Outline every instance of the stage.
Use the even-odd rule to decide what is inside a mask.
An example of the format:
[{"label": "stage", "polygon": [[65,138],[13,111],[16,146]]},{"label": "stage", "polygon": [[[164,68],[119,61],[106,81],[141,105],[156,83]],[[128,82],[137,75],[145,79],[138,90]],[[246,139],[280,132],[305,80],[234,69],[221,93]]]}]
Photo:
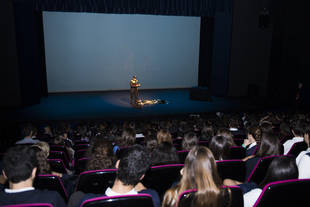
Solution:
[{"label": "stage", "polygon": [[139,91],[139,99],[144,100],[164,100],[165,103],[149,105],[147,104],[140,108],[136,108],[130,105],[130,91],[114,91],[95,93],[77,93],[51,94],[47,97],[42,98],[40,104],[29,106],[19,109],[13,109],[4,111],[4,120],[11,121],[40,121],[63,120],[90,120],[94,119],[99,120],[126,119],[135,119],[151,117],[160,117],[175,116],[199,113],[218,112],[216,111],[229,112],[234,112],[254,110],[258,110],[261,106],[252,103],[245,99],[213,97],[211,101],[206,101],[190,100],[190,89],[176,89],[166,90],[143,90]]}]

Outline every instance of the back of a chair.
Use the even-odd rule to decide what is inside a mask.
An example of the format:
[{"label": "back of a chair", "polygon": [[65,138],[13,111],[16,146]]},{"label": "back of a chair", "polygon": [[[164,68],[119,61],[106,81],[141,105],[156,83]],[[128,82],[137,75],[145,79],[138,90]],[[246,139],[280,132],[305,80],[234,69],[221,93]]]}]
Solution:
[{"label": "back of a chair", "polygon": [[35,178],[34,183],[35,184],[33,184],[36,189],[45,189],[53,191],[57,191],[64,199],[66,201],[68,201],[68,194],[61,180],[58,176],[52,175],[37,175]]},{"label": "back of a chair", "polygon": [[308,146],[307,146],[306,142],[296,142],[298,143],[294,143],[290,150],[287,154],[288,155],[292,156],[297,157],[301,151],[303,151],[307,150]]},{"label": "back of a chair", "polygon": [[87,148],[91,145],[88,143],[84,143],[80,144],[77,144],[73,146],[74,150],[77,151],[83,149],[89,149]]},{"label": "back of a chair", "polygon": [[74,159],[76,160],[86,157],[86,155],[87,149],[83,149],[76,151],[74,154]]},{"label": "back of a chair", "polygon": [[184,164],[170,164],[166,165],[152,166],[146,173],[142,181],[146,188],[150,188],[156,190],[160,197],[161,198],[162,198],[164,194],[172,185],[174,183],[179,181],[181,176],[180,175],[180,171],[184,166]]},{"label": "back of a chair", "polygon": [[105,169],[103,170],[95,170],[82,172],[79,176],[76,187],[76,191],[81,191],[85,193],[103,194],[105,191],[107,187],[111,187],[112,186],[116,176],[116,169]]},{"label": "back of a chair", "polygon": [[228,178],[240,181],[244,181],[245,177],[245,162],[241,160],[223,160],[219,161],[216,161],[218,171],[220,178],[224,180],[224,179]]},{"label": "back of a chair", "polygon": [[278,156],[269,156],[259,159],[259,160],[248,178],[248,182],[253,182],[257,184],[257,185],[261,183],[263,180],[266,174],[268,168],[270,164],[275,157],[280,157]]},{"label": "back of a chair", "polygon": [[48,159],[48,163],[50,164],[52,171],[54,171],[60,173],[67,173],[66,168],[62,160],[60,159]]},{"label": "back of a chair", "polygon": [[309,192],[310,186],[310,179],[291,179],[293,180],[288,180],[273,182],[268,184],[264,187],[262,192],[253,207],[261,207],[282,206],[305,206],[309,203],[309,199],[307,196],[306,192]]},{"label": "back of a chair", "polygon": [[234,146],[230,147],[230,155],[231,159],[242,159],[246,157],[246,149],[240,146]]},{"label": "back of a chair", "polygon": [[183,150],[181,151],[177,151],[177,154],[179,158],[180,163],[184,163],[186,158],[189,151],[187,150]]},{"label": "back of a chair", "polygon": [[209,143],[209,141],[200,141],[199,140],[198,145],[208,147]]},{"label": "back of a chair", "polygon": [[67,168],[69,169],[70,168],[69,163],[69,159],[68,159],[63,151],[50,151],[49,153],[49,157],[47,158],[52,159],[61,159],[66,167]]},{"label": "back of a chair", "polygon": [[80,158],[82,159],[78,159],[74,164],[75,174],[78,175],[85,170],[87,163],[89,159],[87,158]]},{"label": "back of a chair", "polygon": [[[189,189],[191,190],[187,190],[180,194],[178,200],[178,207],[194,207],[191,205],[193,205],[192,201],[193,201],[195,194],[198,191],[195,189]],[[230,200],[231,205],[229,206],[234,207],[239,207],[244,205],[243,198],[243,194],[241,188],[237,186],[230,186],[229,188],[231,193],[231,197],[230,195],[231,201]],[[229,187],[223,186],[223,188],[227,188]],[[229,197],[226,198],[229,199]],[[228,203],[230,202],[228,201],[227,201]]]},{"label": "back of a chair", "polygon": [[152,197],[148,194],[137,194],[135,195],[114,196],[105,196],[89,199],[83,202],[81,206],[82,207],[134,207],[153,207]]},{"label": "back of a chair", "polygon": [[53,207],[53,205],[48,203],[31,203],[27,204],[19,204],[9,205],[5,205],[5,207]]},{"label": "back of a chair", "polygon": [[50,145],[50,151],[63,151],[64,152],[66,157],[69,158],[69,156],[70,158],[69,153],[66,147],[62,145]]}]

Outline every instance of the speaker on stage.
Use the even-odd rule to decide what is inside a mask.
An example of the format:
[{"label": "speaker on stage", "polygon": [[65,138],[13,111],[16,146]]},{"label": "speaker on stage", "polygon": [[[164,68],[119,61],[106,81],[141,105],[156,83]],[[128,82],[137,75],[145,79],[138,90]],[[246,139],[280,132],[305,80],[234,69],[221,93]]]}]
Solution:
[{"label": "speaker on stage", "polygon": [[208,87],[194,87],[190,89],[190,99],[194,100],[207,101],[212,101],[210,91]]}]

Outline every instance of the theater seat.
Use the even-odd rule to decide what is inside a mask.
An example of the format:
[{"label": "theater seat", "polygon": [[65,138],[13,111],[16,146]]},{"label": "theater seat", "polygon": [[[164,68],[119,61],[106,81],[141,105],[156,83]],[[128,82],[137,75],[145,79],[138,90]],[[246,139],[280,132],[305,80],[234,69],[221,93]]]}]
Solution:
[{"label": "theater seat", "polygon": [[149,194],[138,194],[136,195],[113,196],[109,196],[111,197],[105,196],[89,199],[87,200],[82,203],[81,207],[134,207],[153,207],[153,203],[152,198]]},{"label": "theater seat", "polygon": [[[178,202],[178,207],[195,207],[191,205],[194,198],[195,194],[197,191],[196,189],[191,189],[186,191],[185,191],[179,195]],[[239,207],[244,205],[243,200],[243,196],[241,188],[237,186],[231,186],[229,187],[231,194],[231,207]],[[223,186],[223,188],[228,188],[225,186]]]},{"label": "theater seat", "polygon": [[308,146],[307,146],[306,142],[297,142],[296,144],[295,142],[287,154],[288,155],[292,156],[296,158],[299,154],[302,150],[303,151],[307,150]]},{"label": "theater seat", "polygon": [[113,183],[115,179],[117,169],[106,169],[102,170],[98,170],[86,171],[81,173],[78,178],[76,187],[76,191],[81,191],[85,193],[103,194],[105,191],[107,187],[112,187]]},{"label": "theater seat", "polygon": [[254,207],[262,207],[285,206],[307,206],[309,202],[309,198],[307,194],[310,188],[310,179],[291,179],[293,180],[288,180],[273,182],[266,185],[263,190],[258,199],[254,205]]},{"label": "theater seat", "polygon": [[166,190],[167,190],[171,187],[173,183],[178,182],[181,176],[180,175],[180,170],[183,168],[184,164],[170,164],[166,165],[152,166],[146,173],[142,181],[146,188],[151,188],[155,190],[156,190],[160,197],[161,198],[162,198]]},{"label": "theater seat", "polygon": [[87,158],[80,158],[82,159],[78,159],[74,164],[75,174],[78,175],[85,170],[87,163],[89,159]]},{"label": "theater seat", "polygon": [[245,177],[245,162],[241,160],[223,160],[219,161],[216,161],[218,171],[220,178],[224,180],[225,179],[227,178],[240,181],[244,181]]},{"label": "theater seat", "polygon": [[33,184],[36,189],[41,189],[41,190],[45,189],[53,191],[57,191],[64,199],[66,201],[68,201],[68,194],[61,180],[58,176],[52,175],[37,175],[35,178],[34,183],[35,184]]},{"label": "theater seat", "polygon": [[30,203],[28,204],[21,204],[7,205],[4,207],[53,207],[53,205],[48,203]]},{"label": "theater seat", "polygon": [[189,151],[187,150],[183,150],[181,151],[177,151],[177,154],[179,158],[180,163],[184,163],[186,158]]},{"label": "theater seat", "polygon": [[246,157],[246,149],[240,146],[234,146],[230,147],[230,158],[233,159],[242,159]]},{"label": "theater seat", "polygon": [[50,164],[52,171],[54,171],[60,173],[67,173],[65,165],[64,165],[62,160],[60,159],[48,159],[48,163]]}]

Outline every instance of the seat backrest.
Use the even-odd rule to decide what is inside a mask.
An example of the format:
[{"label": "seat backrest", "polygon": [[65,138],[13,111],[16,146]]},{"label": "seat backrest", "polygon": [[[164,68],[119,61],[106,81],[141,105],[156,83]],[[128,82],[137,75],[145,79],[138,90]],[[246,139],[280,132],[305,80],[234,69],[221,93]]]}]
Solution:
[{"label": "seat backrest", "polygon": [[69,153],[66,147],[62,145],[50,145],[50,151],[63,151],[64,152],[66,157],[69,158],[69,156],[70,158]]},{"label": "seat backrest", "polygon": [[264,157],[260,159],[259,160],[256,164],[248,178],[247,182],[253,182],[257,184],[258,185],[264,178],[266,174],[268,168],[270,164],[275,157],[279,157],[277,154],[276,156],[272,156]]},{"label": "seat backrest", "polygon": [[146,188],[151,188],[155,190],[156,190],[160,197],[161,198],[162,198],[164,194],[172,185],[174,183],[179,181],[181,176],[180,175],[180,171],[184,166],[184,164],[170,164],[166,165],[152,166],[146,173],[142,181]]},{"label": "seat backrest", "polygon": [[48,203],[30,203],[28,204],[21,204],[7,205],[4,207],[53,207],[53,205]]},{"label": "seat backrest", "polygon": [[306,206],[310,199],[307,196],[307,192],[309,192],[310,186],[310,179],[294,179],[290,180],[286,180],[274,182],[268,184],[263,188],[262,192],[253,207],[261,207],[282,206]]},{"label": "seat backrest", "polygon": [[241,160],[222,160],[220,161],[216,161],[218,172],[221,179],[225,179],[228,178],[240,181],[244,181],[245,177],[245,162]]},{"label": "seat backrest", "polygon": [[208,147],[209,143],[209,141],[200,141],[199,140],[198,145],[203,146],[204,146]]},{"label": "seat backrest", "polygon": [[33,184],[36,189],[45,189],[53,191],[57,191],[64,199],[66,201],[68,201],[68,194],[61,180],[58,176],[47,174],[49,175],[38,175],[35,177],[34,184]]},{"label": "seat backrest", "polygon": [[66,168],[62,160],[60,159],[48,159],[48,163],[50,164],[52,171],[54,171],[60,173],[67,173]]},{"label": "seat backrest", "polygon": [[52,159],[61,159],[66,167],[66,168],[70,168],[69,163],[69,159],[68,159],[63,151],[50,151],[49,153],[49,157],[47,158]]},{"label": "seat backrest", "polygon": [[[192,207],[192,202],[197,191],[196,189],[189,189],[191,190],[187,190],[180,194],[178,200],[178,207]],[[239,207],[244,205],[243,198],[243,194],[241,188],[237,186],[230,186],[229,189],[230,189],[231,195],[231,207]],[[223,187],[223,188],[227,188],[229,187],[224,186]]]},{"label": "seat backrest", "polygon": [[81,191],[85,193],[103,194],[105,191],[107,187],[112,187],[113,184],[116,176],[116,173],[117,169],[105,169],[103,170],[97,170],[85,171],[83,172],[79,175],[76,187],[76,191]]},{"label": "seat backrest", "polygon": [[230,147],[230,158],[233,159],[242,159],[246,157],[246,149],[240,146],[234,146]]},{"label": "seat backrest", "polygon": [[307,150],[308,146],[307,146],[306,142],[296,142],[298,143],[294,143],[293,145],[287,154],[287,155],[294,156],[296,158],[299,154],[302,150],[303,151]]},{"label": "seat backrest", "polygon": [[89,159],[87,158],[80,158],[82,159],[78,159],[74,164],[75,174],[78,175],[85,170],[87,163]]},{"label": "seat backrest", "polygon": [[83,149],[89,149],[87,148],[91,145],[88,143],[85,143],[81,144],[77,144],[73,146],[74,150],[77,151]]},{"label": "seat backrest", "polygon": [[82,207],[134,207],[153,207],[152,197],[148,194],[137,194],[135,195],[114,196],[105,196],[89,199],[83,202],[81,206]]},{"label": "seat backrest", "polygon": [[184,163],[186,158],[189,151],[187,150],[183,150],[181,151],[177,151],[177,154],[179,158],[180,163]]}]

